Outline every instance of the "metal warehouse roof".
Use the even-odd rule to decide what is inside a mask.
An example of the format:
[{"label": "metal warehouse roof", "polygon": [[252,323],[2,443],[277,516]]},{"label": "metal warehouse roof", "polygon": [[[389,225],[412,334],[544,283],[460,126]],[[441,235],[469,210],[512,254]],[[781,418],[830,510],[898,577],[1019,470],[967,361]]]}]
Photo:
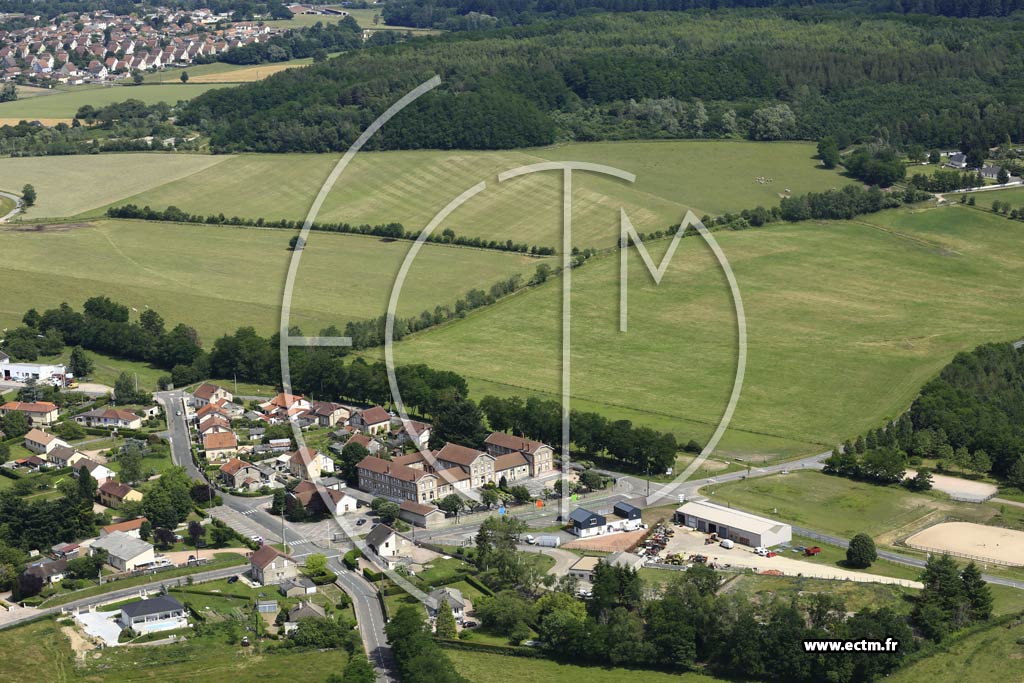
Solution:
[{"label": "metal warehouse roof", "polygon": [[780,522],[723,506],[707,501],[692,501],[686,503],[677,509],[677,513],[689,515],[708,520],[716,524],[720,524],[732,529],[740,529],[757,533],[776,533],[789,526]]}]

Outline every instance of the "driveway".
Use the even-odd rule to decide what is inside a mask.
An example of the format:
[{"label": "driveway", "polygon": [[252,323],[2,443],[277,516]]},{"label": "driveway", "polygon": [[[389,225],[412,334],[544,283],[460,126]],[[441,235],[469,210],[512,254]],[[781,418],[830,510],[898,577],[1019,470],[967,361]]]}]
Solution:
[{"label": "driveway", "polygon": [[74,616],[82,625],[84,630],[90,635],[100,639],[108,646],[117,646],[121,628],[115,620],[121,611],[117,610],[112,612],[85,612]]},{"label": "driveway", "polygon": [[15,208],[0,218],[0,223],[4,223],[11,219],[23,209],[23,202],[19,196],[5,191],[0,191],[0,196],[6,197],[13,200],[15,203]]}]

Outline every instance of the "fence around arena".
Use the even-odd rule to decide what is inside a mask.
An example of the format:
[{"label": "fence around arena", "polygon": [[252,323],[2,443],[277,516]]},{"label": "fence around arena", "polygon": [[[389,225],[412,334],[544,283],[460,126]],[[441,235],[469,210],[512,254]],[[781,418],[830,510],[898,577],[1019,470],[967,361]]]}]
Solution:
[{"label": "fence around arena", "polygon": [[903,545],[910,548],[931,554],[941,555],[945,554],[951,556],[970,560],[986,564],[991,564],[1009,567],[1017,567],[1024,566],[1024,563],[996,559],[991,557],[983,556],[943,549],[911,543],[904,541]]}]

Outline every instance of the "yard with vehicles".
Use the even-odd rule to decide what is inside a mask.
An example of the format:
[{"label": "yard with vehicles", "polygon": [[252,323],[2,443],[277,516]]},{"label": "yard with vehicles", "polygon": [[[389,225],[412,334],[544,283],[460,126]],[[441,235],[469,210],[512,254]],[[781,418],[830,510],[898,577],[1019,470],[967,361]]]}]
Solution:
[{"label": "yard with vehicles", "polygon": [[[22,318],[28,301],[40,311],[67,302],[77,307],[89,296],[105,294],[141,311],[147,306],[159,312],[171,327],[179,322],[195,327],[207,348],[221,335],[248,325],[267,335],[279,325],[281,292],[291,253],[287,247],[294,231],[111,220],[66,225],[8,227],[0,231],[0,251],[20,254],[16,261],[7,263],[10,287],[0,306],[0,323],[13,326]],[[311,335],[332,324],[342,329],[348,321],[372,318],[384,314],[395,274],[410,243],[367,236],[312,233],[296,282],[291,322]],[[484,289],[517,273],[528,279],[541,260],[521,254],[428,244],[410,270],[398,314],[411,316],[443,304],[451,307],[472,288]],[[45,261],[56,250],[75,255],[63,263],[61,277],[54,278]]]},{"label": "yard with vehicles", "polygon": [[215,87],[226,87],[218,84],[182,84],[175,73],[173,82],[169,78],[164,86],[152,85],[135,86],[121,85],[106,86],[102,85],[74,86],[59,88],[51,95],[35,97],[0,103],[0,123],[16,124],[20,120],[31,120],[42,119],[48,121],[62,120],[69,123],[81,107],[88,105],[98,107],[135,98],[149,105],[164,102],[172,105],[181,100],[188,100]]}]

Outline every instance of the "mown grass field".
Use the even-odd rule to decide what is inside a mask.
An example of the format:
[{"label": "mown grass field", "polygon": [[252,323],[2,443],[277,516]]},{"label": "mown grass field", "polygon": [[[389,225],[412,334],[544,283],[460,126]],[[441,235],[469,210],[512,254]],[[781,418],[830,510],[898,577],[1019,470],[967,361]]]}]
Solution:
[{"label": "mown grass field", "polygon": [[217,62],[153,72],[146,74],[144,78],[146,84],[179,84],[182,70],[189,74],[188,85],[250,82],[263,79],[275,73],[291,68],[305,66],[313,63],[311,58],[291,60],[284,62],[255,65],[237,65],[224,62]]},{"label": "mown grass field", "polygon": [[[785,453],[801,443],[803,452],[819,452],[906,409],[924,383],[956,354],[984,342],[1018,339],[1024,326],[1024,311],[1019,304],[1020,281],[1024,268],[1024,224],[959,206],[890,211],[847,222],[805,223],[717,234],[717,239],[732,265],[744,302],[749,343],[745,382],[731,427],[720,447],[722,454]],[[621,408],[650,413],[652,422],[685,438],[707,439],[724,410],[737,367],[736,325],[730,293],[716,260],[699,238],[685,238],[659,286],[655,286],[635,252],[629,255],[629,331],[618,332],[619,262],[615,257],[597,259],[573,274],[571,395],[614,416]],[[559,388],[560,285],[551,283],[445,326],[407,339],[397,346],[396,359],[452,368],[504,395],[540,391],[556,398]],[[656,263],[666,247],[665,240],[651,250]],[[465,349],[454,362],[451,348]]]},{"label": "mown grass field", "polygon": [[829,475],[816,471],[796,471],[786,475],[780,474],[734,482],[704,486],[702,492],[716,502],[843,538],[850,538],[857,533],[866,533],[879,539],[896,530],[910,528],[924,520],[939,521],[933,517],[947,513],[969,521],[983,522],[996,515],[997,510],[995,506],[952,502],[940,493],[913,493],[896,486],[885,487]]},{"label": "mown grass field", "polygon": [[959,683],[963,681],[996,681],[1010,683],[1018,683],[1024,679],[1024,645],[1016,642],[1024,637],[1024,626],[1018,625],[1011,628],[999,626],[984,630],[946,645],[943,652],[933,655],[889,676],[886,680],[892,683]]},{"label": "mown grass field", "polygon": [[[974,197],[978,208],[991,209],[993,201],[997,200],[1010,203],[1013,208],[1020,208],[1024,203],[1024,187],[1020,186],[999,190],[987,190],[978,192],[968,193],[966,197]],[[950,202],[958,202],[961,195],[951,194],[946,197]]]},{"label": "mown grass field", "polygon": [[[0,253],[17,256],[6,263],[8,293],[0,302],[0,324],[15,325],[30,306],[43,310],[66,301],[78,307],[90,296],[105,294],[142,312],[147,305],[160,313],[171,326],[181,321],[196,327],[208,348],[217,336],[250,325],[265,335],[278,327],[285,277],[291,253],[287,247],[293,231],[104,220],[67,226],[14,226],[0,230]],[[332,324],[342,329],[348,321],[379,316],[385,312],[393,281],[411,243],[362,236],[312,233],[304,254],[292,301],[292,323],[311,335]],[[452,305],[471,288],[484,288],[515,273],[531,274],[540,260],[518,254],[434,245],[424,247],[409,273],[398,309],[400,315],[416,315],[439,304]],[[54,270],[55,257],[60,262],[59,273]],[[121,370],[113,367],[110,376]]]},{"label": "mown grass field", "polygon": [[[825,189],[849,183],[844,177],[816,166],[814,146],[806,143],[758,143],[719,141],[668,141],[664,142],[583,143],[520,151],[482,152],[450,152],[428,151],[364,153],[355,158],[325,201],[319,216],[320,220],[359,223],[401,222],[410,228],[421,228],[452,199],[481,180],[489,183],[486,190],[454,213],[445,224],[459,234],[551,246],[561,244],[561,179],[558,172],[546,172],[497,184],[497,173],[515,167],[547,161],[576,160],[609,164],[637,174],[636,184],[583,172],[574,175],[574,235],[579,246],[613,246],[618,239],[619,207],[624,206],[637,230],[645,232],[677,226],[689,207],[699,216],[777,204],[784,189],[800,192]],[[339,156],[335,155],[240,155],[214,170],[127,197],[123,201],[162,208],[172,204],[192,212],[275,218],[303,219],[313,196]],[[773,179],[760,184],[757,177]]]},{"label": "mown grass field", "polygon": [[672,674],[664,672],[607,667],[588,667],[563,664],[550,660],[507,656],[471,651],[446,649],[445,654],[455,665],[456,670],[474,683],[548,683],[552,681],[586,681],[590,683],[621,683],[632,680],[641,680],[645,683],[721,683],[722,679],[695,673]]},{"label": "mown grass field", "polygon": [[226,87],[222,85],[181,84],[176,74],[172,82],[169,78],[165,86],[146,85],[140,86],[73,86],[51,95],[0,103],[0,121],[10,121],[42,119],[72,119],[81,106],[90,105],[98,107],[135,98],[151,105],[162,101],[173,104],[181,100],[189,100],[214,87]]},{"label": "mown grass field", "polygon": [[45,157],[5,158],[0,166],[0,189],[20,195],[24,184],[32,184],[37,192],[36,204],[17,216],[18,220],[27,220],[71,216],[98,207],[103,207],[116,200],[145,189],[174,181],[225,162],[226,158],[194,154],[140,153],[105,155],[101,158],[89,155]]}]

